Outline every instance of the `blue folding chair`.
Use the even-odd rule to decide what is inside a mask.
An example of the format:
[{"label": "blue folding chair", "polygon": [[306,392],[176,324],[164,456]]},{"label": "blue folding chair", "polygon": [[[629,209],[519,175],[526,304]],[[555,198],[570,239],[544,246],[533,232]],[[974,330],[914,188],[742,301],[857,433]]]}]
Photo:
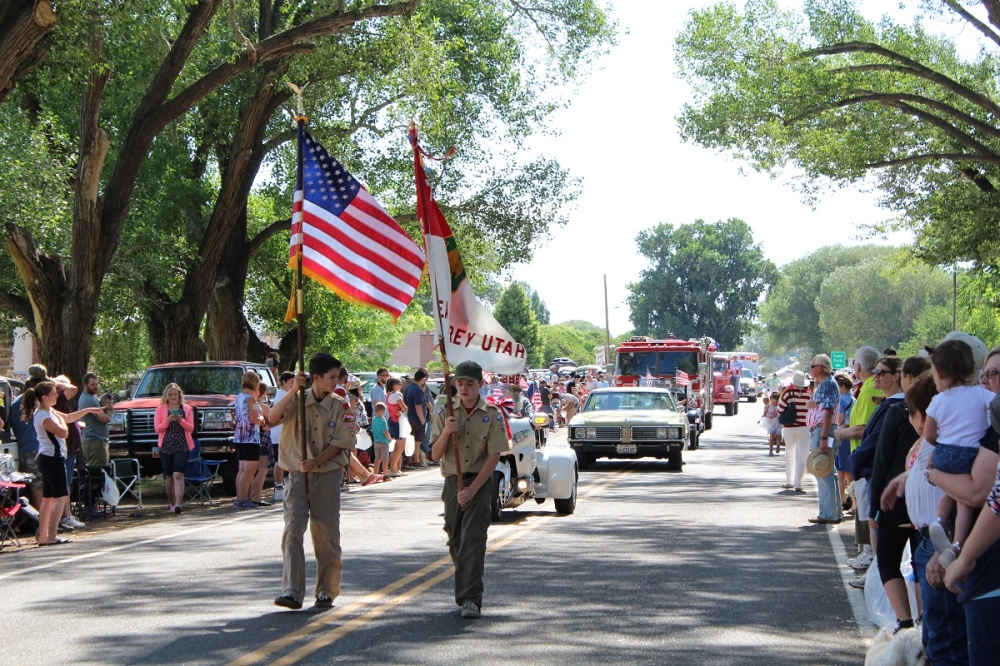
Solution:
[{"label": "blue folding chair", "polygon": [[202,505],[216,505],[210,494],[211,487],[219,478],[219,471],[224,461],[216,460],[203,460],[200,456],[200,445],[195,439],[195,447],[191,452],[185,471],[185,497],[187,502],[193,502]]}]

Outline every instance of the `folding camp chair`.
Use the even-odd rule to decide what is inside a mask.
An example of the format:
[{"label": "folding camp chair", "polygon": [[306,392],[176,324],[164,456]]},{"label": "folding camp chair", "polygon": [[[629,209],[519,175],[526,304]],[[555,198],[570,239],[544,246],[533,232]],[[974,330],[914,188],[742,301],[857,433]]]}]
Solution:
[{"label": "folding camp chair", "polygon": [[113,468],[109,466],[87,466],[76,471],[73,484],[76,492],[75,514],[86,520],[93,520],[107,517],[109,513],[114,516],[116,512],[116,507],[109,504],[103,499],[104,475],[113,476]]},{"label": "folding camp chair", "polygon": [[184,480],[185,484],[185,500],[191,502],[195,502],[203,506],[207,504],[211,505],[215,504],[210,495],[211,486],[219,477],[219,470],[224,461],[214,460],[203,460],[200,456],[200,446],[196,440],[194,450],[192,451],[186,467]]},{"label": "folding camp chair", "polygon": [[120,495],[118,508],[142,508],[141,468],[138,459],[112,459],[111,463],[113,471],[113,477],[117,484]]},{"label": "folding camp chair", "polygon": [[23,507],[19,497],[19,490],[26,485],[22,483],[12,483],[0,480],[0,550],[4,547],[8,541],[12,542],[19,548],[20,543],[16,536],[14,529],[15,516]]}]

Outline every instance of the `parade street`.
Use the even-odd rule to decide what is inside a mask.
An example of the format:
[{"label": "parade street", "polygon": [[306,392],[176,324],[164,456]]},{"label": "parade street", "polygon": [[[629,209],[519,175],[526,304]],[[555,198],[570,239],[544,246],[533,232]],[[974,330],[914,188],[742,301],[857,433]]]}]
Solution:
[{"label": "parade street", "polygon": [[[660,461],[601,461],[580,476],[578,510],[571,516],[556,516],[551,502],[524,505],[490,528],[482,619],[462,620],[453,601],[451,569],[442,528],[441,479],[435,469],[416,472],[391,483],[352,489],[342,502],[343,590],[331,611],[305,609],[290,613],[271,604],[280,591],[282,511],[278,506],[252,511],[195,509],[136,527],[86,536],[59,548],[23,548],[0,555],[0,583],[7,612],[0,648],[9,664],[189,663],[204,664],[380,663],[407,664],[490,663],[559,664],[860,664],[864,656],[863,592],[846,588],[843,544],[851,542],[852,525],[809,525],[807,518],[816,514],[815,482],[807,476],[805,495],[782,492],[784,456],[770,457],[757,421],[761,404],[742,404],[738,417],[724,417],[717,409],[714,429],[703,435],[701,449],[686,453],[683,473],[669,473]],[[565,443],[565,430],[553,438],[552,445]]]}]

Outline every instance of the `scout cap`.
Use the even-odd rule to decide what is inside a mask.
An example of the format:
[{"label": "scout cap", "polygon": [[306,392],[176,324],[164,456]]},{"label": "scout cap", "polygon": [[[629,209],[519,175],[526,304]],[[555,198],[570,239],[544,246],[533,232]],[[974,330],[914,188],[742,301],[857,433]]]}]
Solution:
[{"label": "scout cap", "polygon": [[466,361],[461,363],[457,366],[453,375],[453,379],[465,379],[477,382],[481,382],[483,378],[483,372],[481,366],[477,363],[473,361]]}]

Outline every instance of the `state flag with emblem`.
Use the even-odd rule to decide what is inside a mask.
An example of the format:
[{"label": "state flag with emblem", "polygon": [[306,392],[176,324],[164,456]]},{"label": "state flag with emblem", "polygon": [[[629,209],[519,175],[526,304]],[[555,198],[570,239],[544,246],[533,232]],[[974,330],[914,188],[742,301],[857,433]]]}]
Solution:
[{"label": "state flag with emblem", "polygon": [[458,364],[465,361],[476,361],[482,368],[500,374],[513,375],[522,371],[527,360],[527,349],[509,334],[506,330],[478,300],[466,273],[457,242],[441,210],[433,196],[422,160],[423,152],[418,143],[416,126],[410,125],[410,139],[414,154],[414,168],[417,197],[417,212],[423,234],[427,257],[428,275],[434,302],[433,311],[437,336],[444,343],[442,353],[450,364]]}]

